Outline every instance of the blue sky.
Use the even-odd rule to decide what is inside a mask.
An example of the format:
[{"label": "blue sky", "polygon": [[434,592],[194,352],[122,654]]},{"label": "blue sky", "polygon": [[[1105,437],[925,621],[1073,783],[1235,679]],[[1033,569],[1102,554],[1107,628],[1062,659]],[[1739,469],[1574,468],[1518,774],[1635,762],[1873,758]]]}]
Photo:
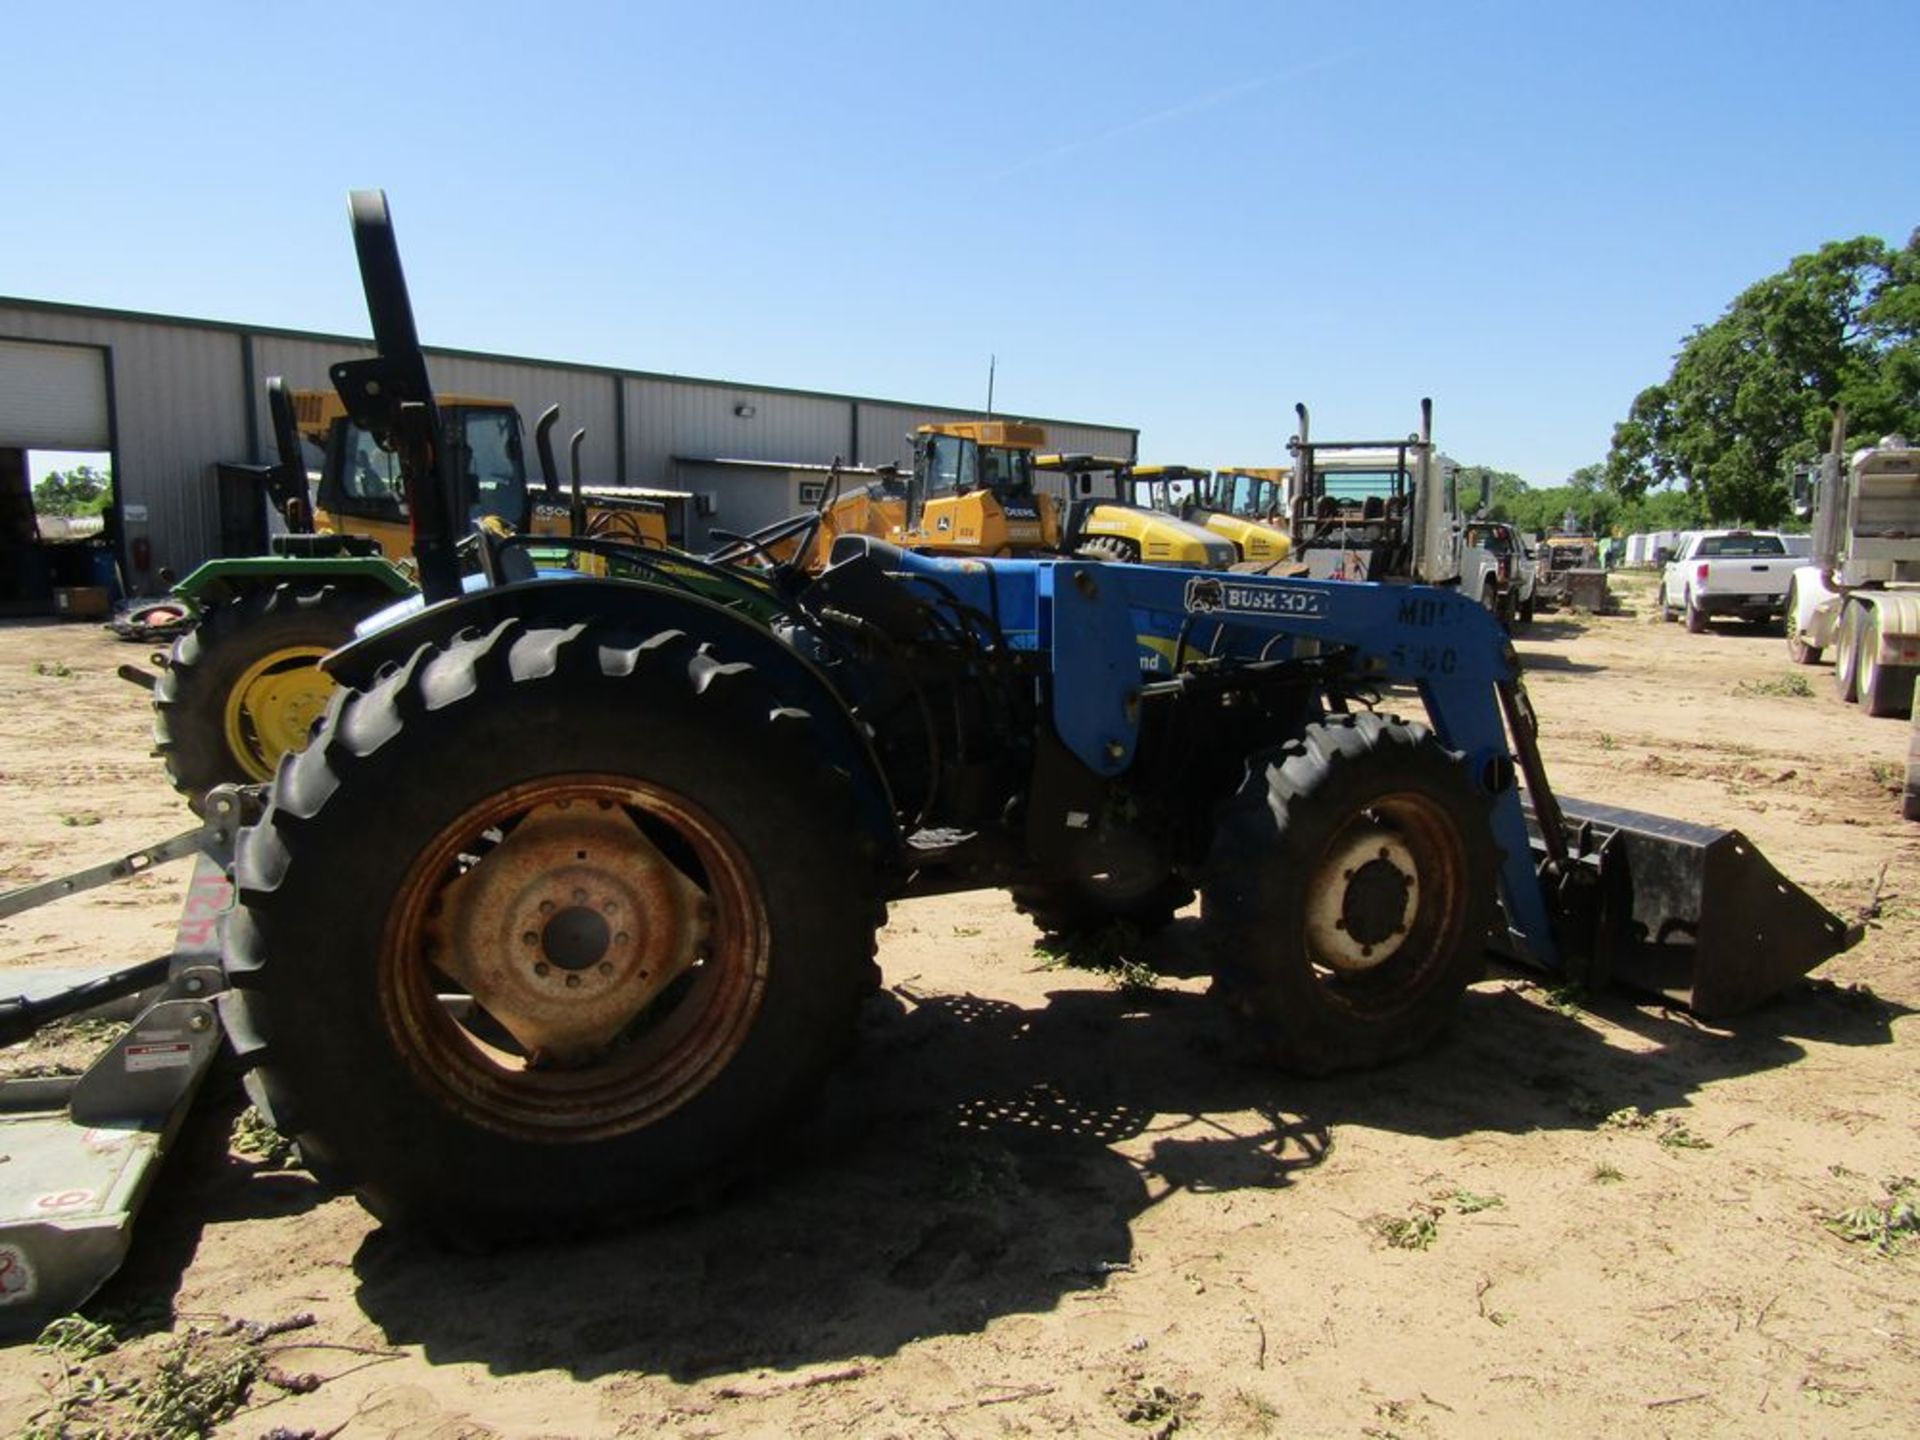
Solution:
[{"label": "blue sky", "polygon": [[[1443,449],[1547,485],[1597,458],[1637,389],[1664,376],[1680,340],[1749,283],[1826,240],[1870,232],[1901,241],[1920,220],[1920,126],[1897,69],[1920,43],[1920,5],[1862,2],[1832,15],[1801,3],[1534,4],[770,5],[17,5],[8,17],[8,114],[0,161],[12,213],[0,232],[0,294],[365,334],[343,199],[355,185],[389,190],[422,333],[428,343],[951,404],[980,403],[994,354],[999,409],[1139,426],[1143,459],[1202,464],[1277,463],[1300,399],[1323,436],[1403,432],[1431,393]],[[1847,93],[1878,54],[1894,61],[1870,104]]]}]

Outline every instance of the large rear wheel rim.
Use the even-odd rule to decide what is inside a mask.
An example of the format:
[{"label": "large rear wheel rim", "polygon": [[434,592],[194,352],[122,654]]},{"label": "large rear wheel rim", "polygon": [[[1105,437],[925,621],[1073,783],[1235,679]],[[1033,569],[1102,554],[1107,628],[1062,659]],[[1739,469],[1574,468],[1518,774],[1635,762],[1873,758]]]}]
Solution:
[{"label": "large rear wheel rim", "polygon": [[223,709],[223,729],[232,758],[251,782],[270,781],[283,754],[304,750],[314,722],[322,715],[335,684],[317,665],[331,651],[328,646],[296,645],[278,648],[252,662],[229,688]]},{"label": "large rear wheel rim", "polygon": [[1326,1002],[1362,1020],[1386,1020],[1419,1004],[1437,978],[1451,969],[1470,909],[1468,853],[1453,814],[1432,795],[1406,789],[1378,796],[1340,825],[1319,852],[1307,882],[1301,939],[1314,981]]},{"label": "large rear wheel rim", "polygon": [[[653,1124],[713,1083],[745,1043],[766,992],[771,939],[761,888],[736,839],[713,816],[681,795],[635,777],[577,773],[531,781],[490,796],[442,828],[410,867],[388,916],[379,963],[379,999],[391,1042],[412,1070],[441,1101],[477,1125],[521,1138],[568,1144],[608,1138]],[[569,1006],[620,1004],[642,1003],[604,1048],[578,1039],[561,1064],[548,1063],[525,1037],[556,1014],[564,1032]],[[570,856],[568,813],[584,824],[606,821],[612,837]],[[670,980],[644,978],[659,956],[690,956]],[[636,896],[661,896],[663,883],[680,892],[685,902],[640,906]],[[508,865],[518,837],[533,834],[504,881],[485,871]],[[475,885],[505,897],[474,899]],[[624,824],[640,838],[622,844]]]}]

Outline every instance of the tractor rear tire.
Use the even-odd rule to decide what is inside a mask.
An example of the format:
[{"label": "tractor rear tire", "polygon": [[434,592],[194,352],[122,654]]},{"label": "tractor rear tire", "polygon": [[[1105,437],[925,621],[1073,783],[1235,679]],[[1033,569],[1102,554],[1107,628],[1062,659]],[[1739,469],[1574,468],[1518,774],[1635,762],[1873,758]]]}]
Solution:
[{"label": "tractor rear tire", "polygon": [[258,783],[270,779],[283,752],[303,748],[333,686],[315,667],[319,658],[352,640],[356,624],[394,598],[385,592],[343,591],[330,585],[304,589],[288,582],[214,606],[176,643],[153,689],[155,742],[171,781],[199,814],[207,791],[220,783]]},{"label": "tractor rear tire", "polygon": [[1076,557],[1106,563],[1138,563],[1140,558],[1138,552],[1130,542],[1115,536],[1095,536],[1081,542],[1075,551]]},{"label": "tractor rear tire", "polygon": [[1119,921],[1144,936],[1166,928],[1178,911],[1194,899],[1194,890],[1177,875],[1168,874],[1149,885],[1131,887],[1124,893],[1106,888],[1094,880],[1063,880],[1012,886],[1008,891],[1018,910],[1029,917],[1043,933],[1071,938],[1094,934]]},{"label": "tractor rear tire", "polygon": [[1491,803],[1459,760],[1423,726],[1376,714],[1359,714],[1311,725],[1294,741],[1253,757],[1240,791],[1222,806],[1201,904],[1219,994],[1250,1028],[1270,1059],[1287,1070],[1314,1075],[1381,1065],[1427,1046],[1449,1022],[1466,987],[1482,974],[1486,944],[1496,912],[1498,859],[1491,827]]},{"label": "tractor rear tire", "polygon": [[509,622],[423,649],[368,690],[340,692],[315,743],[279,771],[268,810],[238,847],[224,1017],[254,1099],[326,1184],[353,1191],[381,1221],[465,1246],[593,1231],[701,1201],[753,1165],[851,1042],[884,913],[846,776],[820,762],[814,719],[780,700],[750,664],[727,662],[685,634]]}]

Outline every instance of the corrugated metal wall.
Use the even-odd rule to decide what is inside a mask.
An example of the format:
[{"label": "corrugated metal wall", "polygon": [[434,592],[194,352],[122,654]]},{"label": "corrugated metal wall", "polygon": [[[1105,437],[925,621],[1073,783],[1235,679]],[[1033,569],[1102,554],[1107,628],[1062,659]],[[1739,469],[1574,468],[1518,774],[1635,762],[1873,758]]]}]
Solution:
[{"label": "corrugated metal wall", "polygon": [[681,383],[654,377],[628,377],[625,383],[630,484],[671,486],[671,456],[821,463],[847,456],[851,443],[850,400],[705,383]]},{"label": "corrugated metal wall", "polygon": [[[330,363],[371,353],[366,341],[0,298],[0,337],[104,346],[115,413],[115,457],[120,503],[130,509],[125,538],[147,537],[153,566],[184,574],[218,549],[219,518],[212,468],[216,460],[270,461],[273,442],[264,399],[264,380],[279,373],[297,388],[325,387]],[[436,389],[514,401],[529,426],[549,403],[563,406],[554,442],[564,477],[568,436],[584,426],[583,477],[590,483],[674,486],[672,456],[826,463],[837,457],[860,463],[910,463],[908,435],[918,424],[973,414],[853,397],[428,349]],[[1132,429],[1045,421],[1057,447],[1131,455],[1138,440]],[[128,576],[136,588],[155,588],[152,571]],[[537,482],[537,458],[529,453],[528,465]]]}]

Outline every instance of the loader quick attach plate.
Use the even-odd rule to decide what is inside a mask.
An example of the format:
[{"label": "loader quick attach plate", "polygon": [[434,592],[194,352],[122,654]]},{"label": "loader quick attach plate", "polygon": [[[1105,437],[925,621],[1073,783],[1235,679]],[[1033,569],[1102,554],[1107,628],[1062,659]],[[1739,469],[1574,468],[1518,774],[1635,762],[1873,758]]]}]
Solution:
[{"label": "loader quick attach plate", "polygon": [[[1677,1002],[1705,1019],[1737,1015],[1761,1003],[1860,939],[1863,927],[1844,922],[1775,869],[1742,833],[1565,797],[1560,799],[1572,861],[1593,887],[1592,903],[1563,909],[1562,916],[1580,915],[1590,934],[1567,937],[1569,955],[1588,954],[1588,983],[1611,981]],[[1546,854],[1536,821],[1529,816],[1536,859]]]},{"label": "loader quick attach plate", "polygon": [[50,1320],[75,1310],[119,1267],[130,1242],[133,1217],[218,1050],[221,1034],[212,999],[223,983],[219,958],[222,921],[232,892],[221,859],[204,854],[198,857],[166,984],[156,998],[82,1076],[14,1079],[0,1083],[0,1311],[0,1342],[34,1334]]}]

